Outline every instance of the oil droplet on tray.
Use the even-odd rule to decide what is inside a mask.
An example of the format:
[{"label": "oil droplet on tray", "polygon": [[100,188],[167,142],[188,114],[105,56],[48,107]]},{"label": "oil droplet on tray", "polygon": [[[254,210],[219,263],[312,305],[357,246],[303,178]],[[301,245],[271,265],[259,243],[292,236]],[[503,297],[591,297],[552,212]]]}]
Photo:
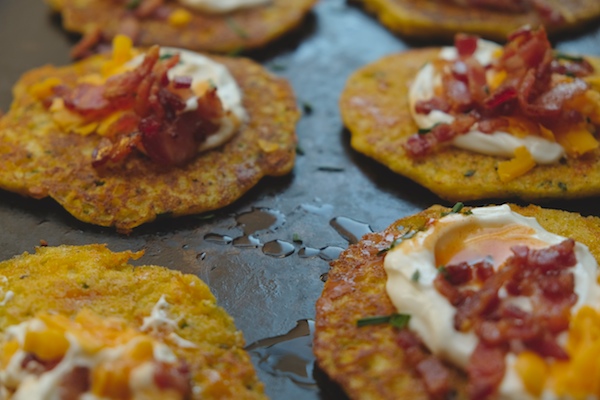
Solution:
[{"label": "oil droplet on tray", "polygon": [[313,368],[315,360],[312,351],[312,344],[314,332],[314,321],[310,320],[300,320],[295,327],[286,334],[270,338],[260,340],[249,345],[246,349],[257,362],[259,367],[265,371],[273,375],[287,377],[300,386],[305,387],[315,387],[316,383],[313,377]]},{"label": "oil droplet on tray", "polygon": [[204,240],[215,243],[222,244],[230,244],[233,242],[233,238],[230,237],[230,236],[213,233],[209,233],[204,236]]},{"label": "oil droplet on tray", "polygon": [[257,208],[253,207],[251,211],[237,215],[236,219],[238,226],[242,227],[245,236],[254,235],[258,235],[261,233],[268,231],[273,231],[282,226],[285,222],[285,218],[284,214],[276,210],[265,208]]},{"label": "oil droplet on tray", "polygon": [[345,239],[351,244],[357,243],[365,234],[372,233],[373,231],[369,225],[365,223],[360,222],[347,217],[337,217],[330,220],[330,225]]},{"label": "oil droplet on tray", "polygon": [[302,247],[298,252],[299,257],[304,258],[316,257],[317,256],[322,259],[326,261],[331,261],[338,258],[340,254],[344,249],[334,246],[329,246],[317,249],[309,247]]},{"label": "oil droplet on tray", "polygon": [[279,240],[274,240],[264,244],[262,250],[264,254],[272,257],[279,258],[283,258],[293,254],[295,250],[295,246],[291,243],[285,241]]},{"label": "oil droplet on tray", "polygon": [[196,257],[197,260],[200,261],[205,260],[207,254],[205,253],[207,252],[203,252],[199,254]]},{"label": "oil droplet on tray", "polygon": [[285,218],[284,214],[276,210],[265,208],[257,208],[253,207],[251,211],[240,214],[236,217],[237,226],[242,228],[243,232],[242,236],[238,237],[233,240],[233,245],[237,247],[260,247],[261,243],[258,237],[260,234],[273,231],[282,226],[285,222]]},{"label": "oil droplet on tray", "polygon": [[260,240],[251,235],[247,236],[242,236],[238,237],[233,240],[233,245],[237,247],[251,247],[256,248],[260,247],[261,243]]}]

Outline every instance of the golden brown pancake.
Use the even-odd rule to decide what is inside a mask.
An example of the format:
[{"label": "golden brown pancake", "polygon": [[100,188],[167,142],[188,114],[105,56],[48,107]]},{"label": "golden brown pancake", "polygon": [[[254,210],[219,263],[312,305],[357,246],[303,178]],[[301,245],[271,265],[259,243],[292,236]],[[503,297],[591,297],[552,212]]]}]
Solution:
[{"label": "golden brown pancake", "polygon": [[355,0],[377,16],[382,23],[391,30],[406,36],[426,40],[436,39],[450,41],[454,34],[458,32],[472,33],[493,40],[504,41],[509,33],[525,25],[529,25],[533,27],[544,25],[551,36],[565,32],[579,30],[587,24],[600,17],[600,3],[595,0],[547,0],[547,2],[563,16],[564,20],[560,23],[544,21],[535,10],[514,14],[487,9],[462,7],[443,0]]},{"label": "golden brown pancake", "polygon": [[[577,159],[569,158],[564,162],[547,165],[538,165],[526,174],[507,182],[500,181],[496,170],[500,157],[483,155],[449,146],[445,146],[418,160],[409,157],[402,146],[403,142],[418,130],[410,112],[408,98],[409,84],[424,64],[435,59],[440,48],[425,48],[387,56],[356,71],[348,80],[339,102],[343,121],[351,134],[351,144],[353,148],[385,165],[393,171],[409,178],[424,186],[441,197],[453,201],[459,201],[492,198],[520,198],[528,200],[554,198],[577,198],[600,195],[600,148]],[[586,57],[599,71],[600,59]]]},{"label": "golden brown pancake", "polygon": [[[358,243],[349,247],[337,260],[332,262],[330,271],[321,296],[316,305],[316,328],[313,348],[319,365],[333,380],[339,384],[351,399],[429,399],[423,383],[412,368],[407,364],[403,351],[396,342],[398,329],[386,324],[357,327],[357,320],[367,317],[391,315],[398,312],[388,297],[385,287],[387,277],[383,265],[385,254],[380,250],[389,248],[394,239],[407,232],[423,227],[430,218],[438,219],[443,213],[451,210],[440,206],[434,206],[418,214],[403,218],[395,222],[383,232],[368,234]],[[574,239],[588,246],[595,259],[600,261],[600,217],[583,217],[579,214],[541,208],[537,206],[519,207],[511,205],[512,210],[529,217],[535,217],[542,227],[553,233]],[[458,392],[457,399],[465,399],[466,376],[453,370],[452,385]]]},{"label": "golden brown pancake", "polygon": [[[317,0],[273,0],[268,4],[236,11],[225,14],[206,14],[190,9],[192,18],[188,25],[179,27],[171,25],[163,18],[147,17],[140,20],[139,32],[134,43],[141,45],[152,45],[156,44],[211,52],[225,53],[260,47],[279,37],[298,26]],[[128,33],[123,27],[126,18],[131,18],[131,12],[124,2],[105,0],[48,0],[49,4],[62,14],[62,23],[66,30],[84,34],[98,28],[106,39],[111,39],[119,33]],[[175,2],[168,1],[165,6],[169,13],[178,8],[186,8]]]},{"label": "golden brown pancake", "polygon": [[196,388],[193,399],[264,399],[263,386],[258,380],[248,354],[243,350],[244,340],[241,332],[237,330],[231,317],[216,302],[208,287],[195,276],[183,274],[157,266],[131,266],[127,261],[139,258],[142,254],[128,251],[113,253],[103,245],[86,245],[37,248],[35,254],[25,254],[0,263],[1,287],[5,296],[10,290],[13,295],[0,310],[0,331],[4,332],[9,326],[21,323],[41,312],[48,314],[57,313],[70,317],[85,308],[103,317],[123,319],[139,330],[144,322],[144,318],[150,316],[153,308],[162,296],[170,305],[168,310],[169,318],[178,322],[173,330],[174,334],[194,345],[177,345],[173,335],[157,331],[150,334],[169,345],[177,357],[184,358],[190,369],[193,383]]},{"label": "golden brown pancake", "polygon": [[279,176],[288,173],[293,167],[296,143],[295,125],[299,115],[291,87],[285,80],[273,76],[259,65],[247,59],[213,58],[228,67],[243,92],[243,104],[249,114],[249,120],[229,142],[216,149],[202,153],[182,167],[163,168],[141,154],[132,155],[122,163],[98,171],[91,164],[91,152],[98,147],[100,135],[83,136],[63,131],[53,122],[50,114],[42,104],[27,91],[30,86],[52,76],[71,82],[79,76],[98,70],[107,56],[95,56],[73,65],[62,67],[45,66],[26,73],[14,87],[14,100],[10,110],[0,121],[0,188],[36,198],[51,197],[61,204],[74,216],[82,221],[103,226],[114,226],[122,233],[164,214],[178,216],[204,212],[225,206],[235,201],[265,176]]}]

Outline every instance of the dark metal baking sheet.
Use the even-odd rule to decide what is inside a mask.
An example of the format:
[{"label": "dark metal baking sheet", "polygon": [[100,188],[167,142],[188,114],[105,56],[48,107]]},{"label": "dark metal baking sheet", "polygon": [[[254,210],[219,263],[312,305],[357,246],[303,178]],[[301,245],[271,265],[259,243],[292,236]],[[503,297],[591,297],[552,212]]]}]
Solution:
[{"label": "dark metal baking sheet", "polygon": [[[113,230],[80,223],[51,200],[35,200],[0,191],[0,259],[6,259],[26,251],[31,251],[44,239],[49,245],[105,243],[113,250],[146,250],[139,263],[161,265],[197,275],[209,284],[221,304],[235,319],[237,325],[244,333],[260,376],[273,399],[331,399],[340,397],[340,392],[314,369],[310,348],[310,335],[315,304],[328,270],[328,261],[367,231],[382,229],[398,218],[421,210],[435,203],[447,204],[426,190],[353,151],[339,117],[337,99],[349,74],[357,68],[386,54],[408,49],[411,45],[382,28],[377,21],[343,0],[322,0],[298,30],[264,50],[249,55],[269,69],[291,80],[304,115],[298,125],[299,152],[293,173],[285,177],[265,180],[236,203],[209,216],[195,216],[160,221],[138,228],[129,236],[119,235]],[[77,38],[62,31],[58,20],[40,0],[0,0],[0,109],[7,110],[11,101],[10,88],[24,71],[47,63],[64,64],[69,63],[68,50]],[[600,28],[597,24],[581,34],[556,43],[561,50],[600,55]],[[572,202],[553,202],[549,206],[598,215],[597,198]]]}]

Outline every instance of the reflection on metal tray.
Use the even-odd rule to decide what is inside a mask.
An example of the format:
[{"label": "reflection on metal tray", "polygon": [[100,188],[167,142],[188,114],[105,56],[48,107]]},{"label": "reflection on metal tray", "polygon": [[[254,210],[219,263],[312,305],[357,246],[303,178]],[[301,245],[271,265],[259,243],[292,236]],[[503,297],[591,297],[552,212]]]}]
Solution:
[{"label": "reflection on metal tray", "polygon": [[[266,179],[235,204],[211,214],[159,221],[136,229],[130,236],[118,235],[114,230],[92,226],[77,221],[53,201],[28,199],[6,192],[0,192],[0,260],[31,250],[44,239],[50,245],[106,242],[111,250],[146,250],[138,263],[162,265],[197,275],[210,285],[220,304],[235,318],[237,326],[244,332],[248,346],[269,396],[275,399],[335,399],[344,397],[314,365],[311,349],[314,306],[327,276],[328,262],[367,232],[381,230],[400,217],[419,211],[435,203],[446,203],[426,190],[353,151],[339,117],[337,99],[349,74],[357,68],[386,54],[407,49],[410,45],[389,32],[361,10],[341,0],[322,0],[299,30],[261,51],[250,55],[275,73],[288,78],[294,87],[304,115],[298,126],[299,150],[294,172],[287,177]],[[0,47],[4,50],[0,62],[0,109],[6,110],[10,103],[10,87],[24,71],[47,63],[64,64],[69,62],[68,51],[75,39],[61,30],[59,21],[40,0],[1,0],[0,5]],[[600,26],[582,35],[558,42],[559,50],[600,55]],[[556,202],[548,205],[600,216],[591,199],[566,203]]]}]

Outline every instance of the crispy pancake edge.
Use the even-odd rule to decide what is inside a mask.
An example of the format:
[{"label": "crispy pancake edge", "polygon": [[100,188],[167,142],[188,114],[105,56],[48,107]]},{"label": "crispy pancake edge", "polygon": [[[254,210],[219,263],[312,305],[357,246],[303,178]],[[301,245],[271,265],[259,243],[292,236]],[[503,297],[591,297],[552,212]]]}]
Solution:
[{"label": "crispy pancake edge", "polygon": [[[157,266],[133,266],[128,263],[130,259],[138,259],[142,254],[128,251],[113,253],[104,245],[97,244],[82,246],[38,247],[34,254],[24,254],[0,263],[0,276],[4,276],[0,285],[5,294],[9,289],[15,294],[0,310],[0,331],[30,318],[39,312],[55,312],[70,316],[87,307],[101,316],[122,318],[138,329],[163,294],[170,305],[169,314],[180,323],[174,332],[181,337],[196,344],[197,348],[179,347],[167,335],[163,340],[167,342],[178,356],[183,357],[191,369],[194,382],[205,389],[200,393],[194,394],[193,398],[265,399],[263,385],[259,382],[248,354],[243,350],[244,340],[241,332],[237,330],[231,317],[218,305],[208,286],[195,276]],[[215,373],[219,374],[224,380],[214,380]]]},{"label": "crispy pancake edge", "polygon": [[57,68],[46,66],[27,72],[15,86],[13,103],[10,110],[0,121],[0,164],[4,166],[0,171],[0,188],[37,198],[52,197],[74,216],[82,221],[103,226],[113,226],[124,233],[163,214],[178,216],[199,213],[223,207],[235,201],[265,176],[279,176],[289,173],[293,167],[296,143],[295,126],[299,116],[292,88],[284,79],[275,77],[254,61],[240,58],[212,57],[228,67],[242,89],[244,106],[251,118],[231,140],[221,147],[201,154],[181,168],[162,168],[140,154],[134,155],[118,166],[96,170],[91,165],[91,155],[99,140],[98,135],[84,136],[62,132],[52,121],[49,114],[37,100],[27,93],[27,86],[56,74],[73,79],[82,74],[99,68],[104,56],[96,56],[71,66]]},{"label": "crispy pancake edge", "polygon": [[[387,56],[358,70],[350,76],[340,97],[339,104],[343,121],[351,134],[351,146],[356,150],[380,162],[395,172],[414,180],[444,199],[459,201],[493,198],[521,198],[527,200],[559,198],[579,198],[600,195],[600,148],[578,159],[572,159],[551,165],[538,165],[526,174],[508,182],[501,182],[496,171],[497,164],[502,158],[478,154],[449,146],[445,146],[420,160],[415,160],[406,155],[401,143],[418,130],[409,111],[408,92],[410,83],[422,66],[436,57],[439,47],[413,50]],[[599,72],[600,59],[588,57]]]},{"label": "crispy pancake edge", "polygon": [[[473,8],[468,9],[451,4],[445,4],[437,0],[353,0],[365,7],[368,11],[376,15],[383,25],[389,29],[402,35],[423,40],[439,39],[450,41],[455,33],[461,32],[476,34],[486,38],[501,41],[505,41],[508,34],[524,25],[535,27],[543,24],[538,14],[532,11],[522,14],[513,14]],[[546,23],[545,27],[550,35],[554,36],[567,32],[579,31],[592,22],[600,17],[600,3],[594,0],[549,0],[548,2],[562,12],[566,16],[564,23]]]},{"label": "crispy pancake edge", "polygon": [[[379,253],[380,249],[388,248],[393,240],[405,232],[421,227],[431,218],[438,218],[450,209],[439,206],[433,206],[425,211],[396,221],[383,232],[366,235],[358,244],[352,245],[336,260],[331,263],[331,268],[321,296],[316,303],[316,327],[313,348],[318,364],[330,377],[341,386],[351,399],[409,399],[428,400],[423,384],[416,374],[403,360],[403,353],[395,341],[398,330],[388,325],[374,325],[358,328],[355,323],[358,319],[379,315],[389,315],[397,312],[385,291],[386,275],[383,267],[384,255]],[[533,205],[526,207],[511,206],[512,210],[529,217],[534,217],[547,230],[566,237],[570,237],[588,246],[595,259],[600,261],[600,217],[583,217],[578,214],[559,210],[545,209]],[[466,381],[464,375],[454,372],[452,380],[458,391],[457,399],[466,399],[465,390]]]},{"label": "crispy pancake edge", "polygon": [[[139,36],[135,43],[139,45],[152,45],[157,44],[209,52],[226,53],[261,47],[299,26],[317,0],[274,0],[269,4],[220,15],[205,14],[189,9],[192,14],[192,21],[184,27],[173,27],[164,20],[149,17],[141,21]],[[109,39],[121,32],[121,23],[131,11],[108,0],[47,0],[51,7],[62,14],[63,26],[66,30],[84,34],[97,27],[101,30],[103,36]],[[166,7],[170,10],[183,7],[175,3],[167,3]]]}]

